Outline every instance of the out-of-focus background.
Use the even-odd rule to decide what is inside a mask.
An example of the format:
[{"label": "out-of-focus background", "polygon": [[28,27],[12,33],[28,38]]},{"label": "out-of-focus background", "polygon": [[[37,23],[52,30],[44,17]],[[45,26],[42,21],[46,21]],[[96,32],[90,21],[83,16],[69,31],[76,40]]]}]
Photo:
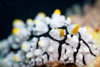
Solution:
[{"label": "out-of-focus background", "polygon": [[72,21],[71,23],[73,24],[77,24],[75,23],[79,24],[80,27],[85,26],[86,26],[87,30],[88,35],[89,34],[92,34],[94,36],[94,40],[98,43],[100,44],[100,0],[88,0],[84,2],[82,6],[79,4],[74,4],[71,8],[67,8],[65,16],[67,17],[70,16]]},{"label": "out-of-focus background", "polygon": [[[79,16],[82,16],[83,14],[83,10],[82,10],[84,5],[87,4],[86,9],[87,10],[94,4],[95,0],[59,0],[61,1],[55,0],[0,0],[0,40],[1,40],[8,37],[11,33],[12,29],[12,23],[14,19],[23,19],[21,20],[26,21],[27,18],[31,18],[33,19],[36,15],[38,12],[42,12],[46,13],[47,16],[51,16],[51,15],[56,8],[57,10],[57,8],[61,10],[62,14],[66,16],[66,17],[69,16],[73,17],[73,15],[77,14],[78,9],[79,10],[78,14],[80,15],[78,16],[77,16],[77,20],[78,18],[80,22],[81,20]],[[76,19],[76,18],[73,18],[73,20]],[[75,11],[76,9],[76,13]],[[81,9],[81,13],[80,11]],[[72,14],[71,12],[72,10]],[[80,8],[77,8],[78,7]]]}]

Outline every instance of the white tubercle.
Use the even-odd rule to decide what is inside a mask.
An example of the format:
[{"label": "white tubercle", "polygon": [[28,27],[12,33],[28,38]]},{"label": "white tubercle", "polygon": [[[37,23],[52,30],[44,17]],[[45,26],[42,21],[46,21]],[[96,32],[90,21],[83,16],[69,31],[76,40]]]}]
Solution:
[{"label": "white tubercle", "polygon": [[52,37],[55,39],[60,40],[64,39],[64,35],[66,35],[65,30],[56,28],[57,29],[52,29],[49,33],[51,36]]},{"label": "white tubercle", "polygon": [[32,27],[34,23],[32,19],[30,17],[29,20],[28,18],[26,22],[27,24],[27,25]]},{"label": "white tubercle", "polygon": [[32,39],[31,47],[32,46],[35,48],[38,42],[38,38],[35,37],[33,38]]},{"label": "white tubercle", "polygon": [[34,23],[35,27],[33,27],[33,34],[36,35],[40,35],[46,33],[48,30],[48,26],[42,21],[38,20],[34,20]]},{"label": "white tubercle", "polygon": [[19,39],[16,41],[20,40],[24,40],[25,39],[26,41],[27,37],[31,34],[26,28],[13,28],[12,33],[13,31],[13,33],[16,37],[17,38]]},{"label": "white tubercle", "polygon": [[13,22],[13,27],[18,28],[24,28],[25,26],[24,22],[23,21],[19,19],[15,19]]},{"label": "white tubercle", "polygon": [[30,48],[30,43],[26,42],[22,42],[24,43],[21,45],[22,50],[26,52],[28,52]]},{"label": "white tubercle", "polygon": [[51,20],[49,17],[46,17],[45,20],[46,24],[50,24]]},{"label": "white tubercle", "polygon": [[47,48],[48,47],[50,43],[48,38],[40,38],[40,41],[38,41],[38,45],[43,48]]},{"label": "white tubercle", "polygon": [[37,56],[38,56],[42,54],[42,50],[41,49],[37,49],[34,51],[34,55]]},{"label": "white tubercle", "polygon": [[18,62],[23,60],[23,56],[19,53],[18,53],[14,55],[14,61],[18,61]]},{"label": "white tubercle", "polygon": [[68,17],[65,23],[66,23],[70,25],[71,23],[71,19],[72,18]]},{"label": "white tubercle", "polygon": [[30,52],[26,54],[27,59],[28,58],[32,58],[34,56],[33,52]]},{"label": "white tubercle", "polygon": [[51,28],[55,28],[64,26],[64,22],[63,22],[59,19],[63,19],[61,18],[55,18],[51,20],[50,26]]},{"label": "white tubercle", "polygon": [[48,49],[48,53],[49,51],[50,53],[54,51],[53,45],[52,47],[51,45]]},{"label": "white tubercle", "polygon": [[35,18],[36,20],[40,20],[43,21],[44,20],[46,15],[44,14],[46,13],[40,12],[39,12]]},{"label": "white tubercle", "polygon": [[79,26],[77,23],[76,25],[74,24],[69,26],[68,25],[67,29],[70,34],[76,34],[78,32]]}]

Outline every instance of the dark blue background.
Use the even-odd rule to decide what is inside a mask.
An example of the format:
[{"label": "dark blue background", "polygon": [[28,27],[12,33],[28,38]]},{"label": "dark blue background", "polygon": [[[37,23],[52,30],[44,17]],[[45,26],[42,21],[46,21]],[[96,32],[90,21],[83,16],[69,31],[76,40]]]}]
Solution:
[{"label": "dark blue background", "polygon": [[59,0],[61,1],[55,0],[0,0],[0,40],[1,40],[8,37],[8,35],[10,35],[12,31],[12,21],[17,18],[17,19],[21,19],[25,21],[26,21],[27,18],[31,18],[33,19],[36,15],[37,13],[43,11],[41,12],[45,12],[47,16],[51,16],[51,15],[56,8],[60,9],[63,15],[65,14],[66,8],[71,7],[73,4],[78,3],[81,5],[82,5],[85,0]]}]

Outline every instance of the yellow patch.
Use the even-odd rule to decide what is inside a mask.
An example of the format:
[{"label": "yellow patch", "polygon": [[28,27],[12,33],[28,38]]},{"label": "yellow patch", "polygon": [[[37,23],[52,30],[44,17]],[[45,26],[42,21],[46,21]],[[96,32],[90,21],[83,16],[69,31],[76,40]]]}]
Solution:
[{"label": "yellow patch", "polygon": [[72,34],[76,34],[79,28],[79,25],[77,24],[76,23],[75,27],[71,32]]},{"label": "yellow patch", "polygon": [[37,20],[34,20],[34,23],[37,23]]},{"label": "yellow patch", "polygon": [[14,57],[14,61],[17,61],[16,54]]},{"label": "yellow patch", "polygon": [[86,30],[88,30],[88,27],[85,27]]},{"label": "yellow patch", "polygon": [[23,21],[19,19],[15,19],[13,22],[13,26],[14,25],[18,23],[22,23]]},{"label": "yellow patch", "polygon": [[33,20],[30,18],[26,20],[29,22]]},{"label": "yellow patch", "polygon": [[56,28],[57,31],[60,29]]},{"label": "yellow patch", "polygon": [[34,50],[34,56],[36,54]]},{"label": "yellow patch", "polygon": [[54,14],[61,14],[61,11],[58,9],[57,8],[54,12]]},{"label": "yellow patch", "polygon": [[41,12],[39,12],[38,15],[42,16],[46,16],[45,13]]},{"label": "yellow patch", "polygon": [[38,41],[38,45],[40,45],[40,41]]},{"label": "yellow patch", "polygon": [[63,37],[64,35],[64,30],[62,28],[60,31],[60,37]]},{"label": "yellow patch", "polygon": [[71,17],[68,17],[69,20],[71,20]]},{"label": "yellow patch", "polygon": [[13,28],[12,33],[15,34],[17,33],[18,29],[19,28]]},{"label": "yellow patch", "polygon": [[94,45],[94,47],[98,47],[98,45]]},{"label": "yellow patch", "polygon": [[21,45],[21,48],[24,49],[24,45]]},{"label": "yellow patch", "polygon": [[92,33],[92,37],[94,40],[95,37]]}]

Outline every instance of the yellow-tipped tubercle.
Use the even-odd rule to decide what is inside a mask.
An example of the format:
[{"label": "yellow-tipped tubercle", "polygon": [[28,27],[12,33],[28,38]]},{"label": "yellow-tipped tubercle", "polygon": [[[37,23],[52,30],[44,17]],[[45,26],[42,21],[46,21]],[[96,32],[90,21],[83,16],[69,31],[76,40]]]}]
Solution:
[{"label": "yellow-tipped tubercle", "polygon": [[14,61],[17,61],[16,55],[14,55]]},{"label": "yellow-tipped tubercle", "polygon": [[61,11],[58,9],[57,8],[54,12],[54,14],[61,14]]},{"label": "yellow-tipped tubercle", "polygon": [[69,20],[71,20],[71,17],[68,17]]},{"label": "yellow-tipped tubercle", "polygon": [[34,20],[34,23],[37,23],[37,20]]},{"label": "yellow-tipped tubercle", "polygon": [[30,18],[27,19],[28,23],[29,22],[33,20]]},{"label": "yellow-tipped tubercle", "polygon": [[43,12],[39,12],[38,15],[45,16],[47,15]]},{"label": "yellow-tipped tubercle", "polygon": [[85,27],[86,30],[88,30],[88,27]]},{"label": "yellow-tipped tubercle", "polygon": [[24,49],[24,45],[22,43],[21,48]]},{"label": "yellow-tipped tubercle", "polygon": [[98,47],[98,45],[94,45],[94,47]]},{"label": "yellow-tipped tubercle", "polygon": [[92,37],[94,40],[95,37],[92,33]]},{"label": "yellow-tipped tubercle", "polygon": [[15,34],[17,33],[18,29],[19,28],[13,28],[12,33]]},{"label": "yellow-tipped tubercle", "polygon": [[20,22],[21,24],[23,21],[19,19],[15,19],[13,22],[13,25]]},{"label": "yellow-tipped tubercle", "polygon": [[76,34],[79,28],[79,25],[77,23],[74,28],[71,32],[72,34]]},{"label": "yellow-tipped tubercle", "polygon": [[34,50],[34,56],[36,54]]},{"label": "yellow-tipped tubercle", "polygon": [[38,41],[38,45],[40,45],[40,41]]},{"label": "yellow-tipped tubercle", "polygon": [[60,31],[60,37],[63,37],[64,35],[64,30],[62,28]]},{"label": "yellow-tipped tubercle", "polygon": [[57,31],[60,29],[56,28]]}]

